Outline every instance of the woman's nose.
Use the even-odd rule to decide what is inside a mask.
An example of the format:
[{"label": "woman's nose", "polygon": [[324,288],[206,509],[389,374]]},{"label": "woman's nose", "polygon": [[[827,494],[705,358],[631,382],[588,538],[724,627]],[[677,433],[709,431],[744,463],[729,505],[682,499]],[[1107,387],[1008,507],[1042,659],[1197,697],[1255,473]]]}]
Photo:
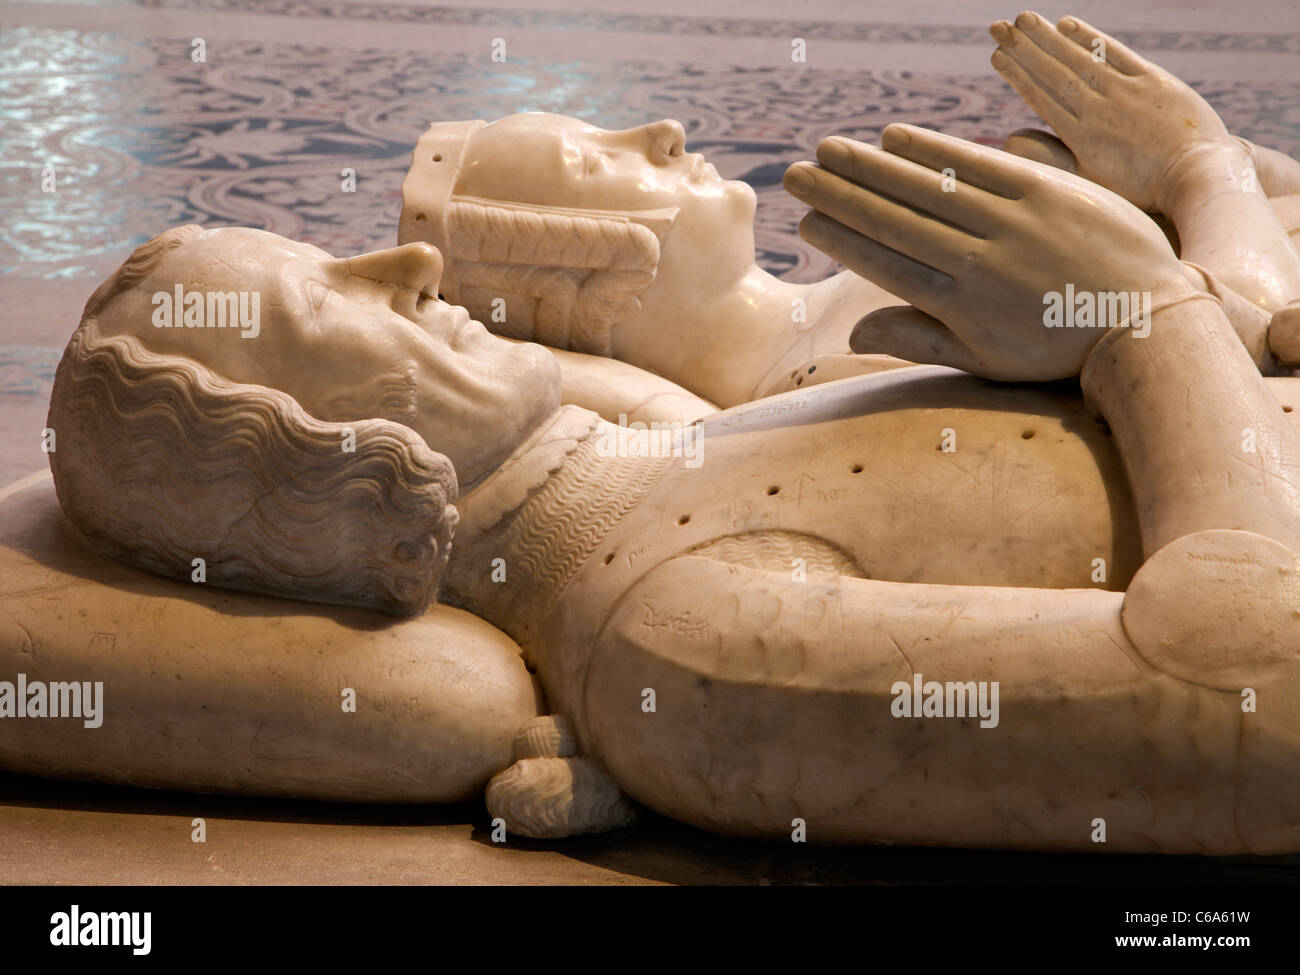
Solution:
[{"label": "woman's nose", "polygon": [[685,148],[685,130],[677,120],[665,119],[645,126],[645,130],[650,142],[649,150],[651,160],[659,162],[682,155]]},{"label": "woman's nose", "polygon": [[437,248],[426,242],[413,242],[401,246],[367,253],[347,260],[347,270],[350,275],[413,292],[417,297],[422,294],[429,297],[436,297],[443,270],[443,258]]}]

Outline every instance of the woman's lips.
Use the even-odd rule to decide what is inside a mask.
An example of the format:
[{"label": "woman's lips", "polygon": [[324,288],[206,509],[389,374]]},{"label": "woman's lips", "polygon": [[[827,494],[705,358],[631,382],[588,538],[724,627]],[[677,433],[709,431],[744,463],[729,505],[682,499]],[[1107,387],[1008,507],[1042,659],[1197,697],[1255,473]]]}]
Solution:
[{"label": "woman's lips", "polygon": [[714,166],[706,161],[703,154],[691,154],[693,160],[688,175],[689,179],[696,182],[720,180],[720,176]]}]

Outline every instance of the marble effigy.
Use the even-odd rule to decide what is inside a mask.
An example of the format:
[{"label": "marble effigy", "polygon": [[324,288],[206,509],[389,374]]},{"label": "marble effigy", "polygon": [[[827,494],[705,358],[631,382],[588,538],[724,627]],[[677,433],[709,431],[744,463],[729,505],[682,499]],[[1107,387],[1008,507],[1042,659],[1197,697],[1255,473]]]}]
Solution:
[{"label": "marble effigy", "polygon": [[[103,682],[101,724],[6,714],[0,761],[8,769],[162,787],[398,802],[451,801],[484,791],[491,815],[516,835],[555,837],[628,825],[640,805],[718,833],[778,839],[1203,853],[1300,850],[1300,686],[1300,381],[1289,374],[1300,265],[1277,210],[1300,167],[1227,135],[1191,90],[1084,23],[1026,15],[994,26],[995,66],[1058,133],[1015,135],[1006,154],[913,126],[890,126],[877,147],[834,136],[785,176],[788,192],[811,207],[800,233],[854,274],[891,299],[833,327],[852,352],[901,362],[749,401],[806,350],[743,340],[744,322],[727,308],[764,305],[753,272],[752,197],[686,156],[671,124],[608,136],[550,116],[494,123],[502,140],[557,140],[561,152],[525,155],[541,171],[505,201],[490,144],[492,126],[434,130],[416,150],[454,170],[426,202],[427,174],[414,167],[398,247],[347,259],[260,230],[175,227],[141,247],[93,294],[56,374],[47,431],[60,520],[46,483],[11,493],[2,560],[8,634],[0,664],[36,684]],[[676,422],[645,430],[611,422],[578,400],[610,394],[611,373],[565,352],[655,373],[653,354],[679,357],[637,393],[668,400]],[[1142,146],[1120,140],[1117,118],[1171,103],[1201,120],[1195,128],[1149,126]],[[508,309],[499,338],[483,327],[499,297]],[[566,143],[606,146],[603,158],[565,155]],[[1146,211],[1172,222],[1180,251]],[[652,201],[627,189],[657,179]],[[567,166],[593,181],[574,191]]]}]

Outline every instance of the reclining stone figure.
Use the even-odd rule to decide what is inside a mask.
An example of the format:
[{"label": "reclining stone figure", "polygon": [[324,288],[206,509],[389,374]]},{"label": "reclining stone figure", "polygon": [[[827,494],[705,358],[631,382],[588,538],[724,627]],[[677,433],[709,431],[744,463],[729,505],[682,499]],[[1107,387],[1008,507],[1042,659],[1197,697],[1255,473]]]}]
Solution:
[{"label": "reclining stone figure", "polygon": [[[663,418],[695,419],[713,402],[725,408],[802,385],[905,365],[906,353],[847,356],[851,330],[866,313],[878,312],[877,328],[908,321],[912,312],[878,283],[845,271],[813,285],[784,282],[755,265],[753,229],[756,195],[743,181],[723,181],[701,155],[686,153],[684,128],[672,119],[617,132],[558,115],[527,113],[492,121],[434,123],[420,140],[404,183],[398,242],[432,242],[446,259],[443,293],[499,334],[536,341],[559,351],[568,402],[589,406],[616,420],[614,388],[634,381],[630,372],[580,355],[610,356],[675,383],[708,402],[668,396],[656,408]],[[992,31],[1009,39],[993,58],[999,71],[1087,162],[1081,174],[1167,219],[1184,260],[1196,267],[1205,287],[1217,295],[1254,359],[1268,375],[1300,362],[1300,308],[1288,309],[1269,347],[1269,316],[1300,297],[1300,263],[1286,233],[1300,234],[1300,163],[1232,137],[1207,103],[1177,79],[1074,17],[1067,35],[1030,12],[1017,19],[1026,29],[999,21]],[[1077,171],[1070,149],[1043,133],[1019,131],[1006,140],[1008,150]],[[848,153],[849,139],[825,140],[818,157]],[[635,385],[627,400],[639,404],[645,397]],[[1109,60],[1093,61],[1099,39]],[[1061,111],[1063,102],[1079,106],[1079,116]]]},{"label": "reclining stone figure", "polygon": [[[506,342],[442,300],[442,256],[425,242],[346,260],[257,230],[176,228],[144,246],[94,295],[58,369],[50,415],[54,479],[67,521],[98,552],[209,593],[217,585],[411,617],[371,627],[372,643],[415,659],[408,634],[449,610],[425,610],[436,593],[516,640],[561,722],[528,723],[511,765],[488,786],[489,809],[514,832],[547,836],[622,824],[632,813],[617,791],[674,818],[731,836],[784,837],[801,828],[813,842],[886,842],[1097,850],[1099,823],[1109,850],[1221,853],[1297,851],[1300,837],[1300,436],[1287,409],[1300,395],[1296,379],[1264,377],[1220,306],[1145,214],[1109,190],[1060,170],[912,127],[890,126],[879,150],[855,146],[813,170],[805,235],[927,316],[889,327],[860,326],[854,339],[958,364],[891,370],[793,392],[712,415],[670,443],[610,449],[616,430],[590,411],[562,405],[556,360],[535,344]],[[123,701],[106,682],[103,726],[135,726],[138,736],[114,759],[146,783],[184,786],[184,765],[150,768],[218,718],[175,710],[165,684]],[[154,327],[150,295],[177,287],[193,292],[258,290],[264,317],[255,340],[235,330]],[[384,799],[383,741],[392,741],[391,797],[412,802],[417,699],[390,710],[371,744],[365,799]],[[1148,294],[1139,319],[1089,328],[1043,328],[1043,295],[1065,290]],[[204,755],[205,787],[315,795],[312,783],[250,761],[246,744]],[[90,740],[25,733],[0,745],[5,766],[75,775]],[[221,637],[248,605],[232,601],[205,618],[210,699],[230,712],[261,705],[223,695],[220,657],[257,669]],[[430,694],[490,694],[467,644],[424,669]],[[5,665],[56,657],[65,624],[32,612]],[[996,723],[936,701],[927,687],[993,687],[1001,709]],[[294,615],[277,628],[276,644],[328,661],[330,649],[296,637]],[[900,712],[901,691],[920,684],[920,716]],[[716,233],[744,236],[748,217],[739,207]],[[67,652],[88,677],[102,660],[75,647]],[[295,654],[287,650],[264,667],[272,686]],[[933,191],[945,168],[961,175],[956,193]],[[451,735],[432,744],[455,759],[467,745]],[[517,674],[509,712],[528,717]],[[134,630],[166,633],[166,620],[143,619]]]}]

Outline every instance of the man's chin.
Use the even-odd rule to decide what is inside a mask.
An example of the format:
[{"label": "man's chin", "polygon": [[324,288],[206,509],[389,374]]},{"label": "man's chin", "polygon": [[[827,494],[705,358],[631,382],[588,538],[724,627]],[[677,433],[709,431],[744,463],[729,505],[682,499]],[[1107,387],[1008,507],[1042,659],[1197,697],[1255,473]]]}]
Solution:
[{"label": "man's chin", "polygon": [[544,347],[535,343],[520,343],[511,348],[510,355],[517,358],[510,372],[511,377],[508,381],[512,418],[517,421],[520,439],[526,436],[559,408],[562,401],[562,384],[560,367],[555,357]]}]

